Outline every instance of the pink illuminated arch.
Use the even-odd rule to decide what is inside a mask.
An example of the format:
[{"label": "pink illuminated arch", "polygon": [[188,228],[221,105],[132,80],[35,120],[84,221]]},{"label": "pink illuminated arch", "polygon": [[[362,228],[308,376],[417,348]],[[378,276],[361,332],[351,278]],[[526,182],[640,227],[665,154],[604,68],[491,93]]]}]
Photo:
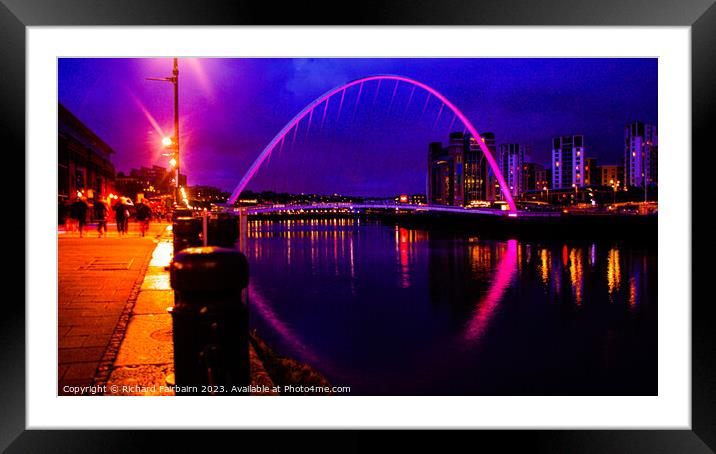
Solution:
[{"label": "pink illuminated arch", "polygon": [[392,80],[399,82],[404,82],[423,89],[438,99],[452,111],[476,140],[485,156],[499,183],[501,191],[508,204],[510,212],[516,212],[516,208],[511,194],[494,158],[474,126],[464,114],[451,102],[437,90],[421,82],[407,77],[395,75],[375,75],[357,79],[330,90],[319,97],[302,110],[290,121],[284,127],[269,143],[255,160],[241,180],[229,199],[228,204],[233,204],[260,167],[276,146],[282,141],[292,128],[324,101],[328,100],[333,95],[356,85],[371,81]]}]

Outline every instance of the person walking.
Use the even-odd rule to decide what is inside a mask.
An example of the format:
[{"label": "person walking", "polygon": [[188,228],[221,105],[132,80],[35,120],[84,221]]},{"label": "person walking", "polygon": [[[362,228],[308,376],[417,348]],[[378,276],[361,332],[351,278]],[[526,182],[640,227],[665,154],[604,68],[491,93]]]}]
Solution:
[{"label": "person walking", "polygon": [[107,235],[106,234],[106,221],[108,213],[108,209],[106,204],[101,200],[99,199],[94,202],[94,217],[97,222],[98,238],[102,238],[103,234]]},{"label": "person walking", "polygon": [[122,200],[120,198],[112,207],[115,212],[115,219],[117,227],[118,235],[121,237],[126,234],[126,229],[129,215],[128,206],[124,204]]},{"label": "person walking", "polygon": [[150,220],[152,215],[150,207],[144,203],[142,199],[135,207],[135,217],[139,223],[140,231],[142,237],[144,237],[149,225]]},{"label": "person walking", "polygon": [[71,217],[77,221],[78,225],[79,235],[81,239],[83,236],[83,229],[86,222],[88,207],[87,203],[81,198],[79,198],[71,205]]}]

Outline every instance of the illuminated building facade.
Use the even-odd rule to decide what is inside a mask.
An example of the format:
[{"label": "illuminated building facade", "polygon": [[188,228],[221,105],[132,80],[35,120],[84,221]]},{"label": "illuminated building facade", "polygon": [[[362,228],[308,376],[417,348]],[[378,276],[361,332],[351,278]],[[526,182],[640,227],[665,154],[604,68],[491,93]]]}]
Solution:
[{"label": "illuminated building facade", "polygon": [[618,183],[619,188],[624,185],[624,167],[620,165],[603,165],[599,166],[600,174],[600,186],[612,186]]},{"label": "illuminated building facade", "polygon": [[596,158],[586,158],[584,164],[584,186],[599,185],[601,180],[601,175],[598,167]]},{"label": "illuminated building facade", "polygon": [[76,197],[78,193],[91,200],[105,197],[114,190],[115,172],[114,164],[109,160],[115,151],[66,108],[62,104],[58,104],[58,204],[60,208],[59,213],[63,212],[62,207]]},{"label": "illuminated building facade", "polygon": [[654,185],[658,184],[657,172],[658,144],[658,132],[656,126],[636,121],[625,125],[625,132],[624,167],[627,186],[644,187],[646,182],[647,185]]},{"label": "illuminated building facade", "polygon": [[553,139],[552,162],[552,188],[558,189],[584,186],[584,164],[585,158],[584,139],[582,135],[574,135],[557,137]]},{"label": "illuminated building facade", "polygon": [[549,187],[548,172],[543,165],[536,163],[524,163],[522,167],[523,171],[522,176],[522,193],[529,191],[541,190],[546,187]]},{"label": "illuminated building facade", "polygon": [[498,162],[500,170],[508,186],[510,193],[515,197],[519,197],[523,189],[523,184],[525,147],[522,144],[511,143],[507,144],[499,144]]},{"label": "illuminated building facade", "polygon": [[[428,160],[428,184],[427,193],[428,203],[433,204],[457,206],[468,206],[475,201],[486,200],[487,194],[486,181],[489,167],[479,146],[476,141],[471,135],[460,132],[452,132],[449,137],[449,143],[445,146],[440,142],[434,142],[429,145]],[[488,133],[483,138],[488,147],[494,147],[494,135]]]}]

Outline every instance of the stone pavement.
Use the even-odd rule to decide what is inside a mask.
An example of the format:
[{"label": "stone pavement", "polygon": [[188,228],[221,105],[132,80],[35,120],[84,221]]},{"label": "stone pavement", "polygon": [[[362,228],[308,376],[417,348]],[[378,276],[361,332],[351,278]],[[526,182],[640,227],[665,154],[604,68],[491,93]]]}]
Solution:
[{"label": "stone pavement", "polygon": [[[161,388],[167,385],[166,378],[173,373],[172,321],[167,309],[174,305],[174,296],[170,285],[169,274],[166,268],[170,263],[173,255],[172,238],[171,232],[167,230],[160,238],[156,248],[153,253],[132,311],[125,335],[107,381],[108,388],[104,395],[174,395],[171,390]],[[144,390],[153,387],[155,391]]]},{"label": "stone pavement", "polygon": [[[167,378],[172,381],[173,371],[173,340],[172,319],[167,309],[174,305],[174,293],[170,285],[169,273],[166,267],[170,264],[173,254],[172,236],[169,228],[160,237],[147,268],[146,273],[131,312],[125,334],[107,379],[103,381],[101,375],[94,383],[98,385],[106,385],[105,395],[175,395],[167,385]],[[269,389],[273,387],[273,383],[258,357],[254,349],[250,347],[251,384],[255,386],[261,385]],[[276,394],[270,392],[253,394]]]},{"label": "stone pavement", "polygon": [[110,227],[108,237],[98,239],[96,229],[88,228],[83,239],[76,233],[64,233],[64,229],[58,230],[58,393],[62,395],[64,386],[90,386],[102,368],[113,362],[116,350],[123,335],[122,322],[126,323],[128,308],[136,297],[150,257],[157,243],[157,237],[166,230],[167,223],[151,223],[147,236],[140,238],[136,223],[130,227],[130,234],[120,239]]},{"label": "stone pavement", "polygon": [[[64,386],[92,386],[96,389],[104,389],[104,395],[174,395],[173,391],[167,387],[167,378],[173,376],[173,353],[172,318],[166,309],[174,305],[174,293],[170,286],[168,266],[173,256],[172,234],[168,224],[153,223],[146,237],[140,238],[135,224],[128,235],[120,239],[111,227],[107,237],[98,240],[95,226],[89,227],[82,239],[77,232],[59,232],[59,342],[58,395],[71,394],[63,391]],[[254,348],[250,345],[251,385],[271,389],[274,384]],[[270,395],[276,392],[258,392],[253,394]]]}]

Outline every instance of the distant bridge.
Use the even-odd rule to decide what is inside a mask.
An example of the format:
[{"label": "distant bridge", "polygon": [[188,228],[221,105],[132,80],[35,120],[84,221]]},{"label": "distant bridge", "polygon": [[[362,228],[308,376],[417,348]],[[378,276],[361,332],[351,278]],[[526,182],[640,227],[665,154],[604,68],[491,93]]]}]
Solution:
[{"label": "distant bridge", "polygon": [[270,206],[260,206],[246,207],[248,214],[276,213],[287,212],[300,213],[323,212],[333,210],[354,210],[358,211],[373,210],[380,210],[426,212],[441,212],[474,215],[506,216],[511,217],[558,217],[562,213],[554,212],[512,211],[490,208],[467,208],[451,206],[419,204],[393,203],[362,203],[336,202],[334,203],[304,204],[299,205],[283,204],[278,204]]}]

